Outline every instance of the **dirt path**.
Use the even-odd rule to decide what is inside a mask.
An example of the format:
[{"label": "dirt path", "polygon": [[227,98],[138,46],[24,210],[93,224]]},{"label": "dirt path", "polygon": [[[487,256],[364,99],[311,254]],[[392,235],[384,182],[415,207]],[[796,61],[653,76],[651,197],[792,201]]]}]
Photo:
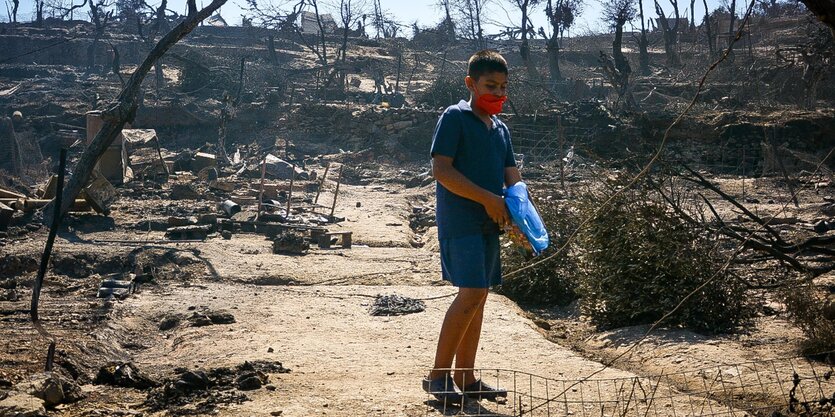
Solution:
[{"label": "dirt path", "polygon": [[[441,281],[438,255],[433,249],[431,227],[425,236],[416,236],[409,224],[412,208],[430,203],[432,187],[409,190],[394,186],[347,186],[336,211],[347,219],[339,226],[355,233],[353,249],[312,249],[306,256],[273,255],[270,241],[257,234],[237,233],[229,240],[214,238],[201,243],[164,244],[151,258],[165,271],[154,285],[142,285],[141,291],[98,312],[95,332],[87,332],[84,317],[102,308],[94,296],[100,276],[92,272],[104,262],[125,262],[136,246],[115,244],[80,244],[86,239],[150,239],[162,237],[160,232],[138,234],[131,227],[102,230],[74,230],[57,241],[56,258],[94,254],[100,258],[74,262],[63,273],[82,273],[77,277],[52,277],[46,290],[44,315],[52,329],[63,326],[60,309],[80,319],[72,322],[66,337],[79,337],[76,347],[82,356],[89,345],[108,344],[119,351],[90,357],[99,360],[121,356],[158,380],[171,379],[181,369],[233,368],[246,362],[280,362],[290,373],[268,372],[270,387],[239,393],[232,389],[211,413],[222,416],[359,416],[423,416],[444,412],[419,387],[432,362],[438,329],[455,289]],[[513,391],[506,404],[470,402],[464,415],[552,415],[701,415],[724,408],[702,397],[695,399],[649,377],[666,371],[670,361],[681,366],[705,366],[704,357],[743,360],[733,354],[744,347],[729,343],[715,349],[709,340],[684,338],[698,354],[684,355],[680,344],[666,348],[654,342],[635,350],[648,361],[604,370],[591,381],[572,387],[573,382],[599,371],[602,365],[548,339],[553,337],[528,318],[532,315],[501,295],[491,294],[486,309],[483,336],[477,362],[483,377]],[[148,393],[138,390],[88,384],[81,387],[88,395],[82,403],[60,406],[55,415],[130,415],[139,410],[159,416],[188,414],[192,404],[150,413],[143,404]],[[426,301],[425,312],[391,317],[370,316],[369,309],[378,294],[394,294]],[[629,329],[599,335],[586,341],[600,352],[622,350],[633,338]],[[232,323],[198,327],[189,324],[187,317],[204,311],[227,312],[235,317]],[[8,308],[9,320],[24,323],[25,297]],[[9,334],[11,343],[32,339],[31,331],[23,326]],[[37,254],[41,243],[33,238],[16,249]],[[161,330],[160,324],[172,315],[184,319],[171,329]],[[11,357],[34,369],[38,358]],[[116,225],[132,225],[136,218],[115,218]],[[54,293],[64,285],[76,289],[64,295]],[[78,297],[77,307],[71,307],[63,297]],[[426,242],[425,247],[413,248],[416,239]],[[557,396],[559,402],[544,401]]]}]

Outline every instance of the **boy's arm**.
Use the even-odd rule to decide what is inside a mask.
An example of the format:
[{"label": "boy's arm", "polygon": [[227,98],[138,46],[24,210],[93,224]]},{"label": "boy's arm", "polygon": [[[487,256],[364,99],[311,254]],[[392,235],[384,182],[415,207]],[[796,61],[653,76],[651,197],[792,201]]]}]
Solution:
[{"label": "boy's arm", "polygon": [[444,155],[434,154],[432,161],[432,172],[435,179],[439,182],[448,190],[459,196],[472,200],[484,206],[489,217],[500,226],[504,226],[509,223],[509,216],[503,199],[501,196],[494,194],[475,184],[458,171],[453,165],[453,158]]},{"label": "boy's arm", "polygon": [[521,175],[517,167],[513,166],[514,167],[506,167],[504,171],[504,179],[506,187],[510,187],[518,182],[522,181]]}]

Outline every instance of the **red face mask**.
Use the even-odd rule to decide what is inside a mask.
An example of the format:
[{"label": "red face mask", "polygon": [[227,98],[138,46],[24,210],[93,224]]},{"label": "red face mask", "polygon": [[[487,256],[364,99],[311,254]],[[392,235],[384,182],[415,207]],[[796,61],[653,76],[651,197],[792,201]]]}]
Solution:
[{"label": "red face mask", "polygon": [[[476,99],[475,106],[479,108],[486,113],[492,116],[497,114],[502,111],[503,104],[506,100],[508,96],[502,96],[500,97],[493,94],[479,94]],[[479,91],[475,88],[477,95]]]}]

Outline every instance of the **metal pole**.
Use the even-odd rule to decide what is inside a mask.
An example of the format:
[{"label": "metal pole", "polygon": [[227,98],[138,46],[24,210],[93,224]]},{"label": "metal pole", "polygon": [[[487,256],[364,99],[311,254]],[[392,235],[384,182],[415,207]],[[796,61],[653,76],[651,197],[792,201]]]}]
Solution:
[{"label": "metal pole", "polygon": [[43,282],[54,242],[61,219],[60,209],[61,205],[66,164],[66,149],[62,148],[60,152],[58,179],[57,183],[56,192],[55,203],[52,207],[53,213],[51,225],[39,268],[38,274],[33,286],[30,314],[33,324],[36,329],[41,335],[50,340],[45,367],[45,371],[51,371],[54,357],[55,347],[55,340],[53,336],[42,327],[38,313],[38,305]]},{"label": "metal pole", "polygon": [[342,165],[341,167],[340,165],[339,176],[337,182],[333,201],[329,218],[332,221],[334,217],[335,208],[336,204],[343,173],[344,165]]},{"label": "metal pole", "polygon": [[285,215],[285,220],[289,220],[291,204],[293,188],[294,181],[295,175],[295,164],[293,164],[291,170],[289,188],[287,201]]},{"label": "metal pole", "polygon": [[[318,202],[318,199],[327,176],[330,166],[330,162],[328,162],[323,176],[320,180],[316,195],[314,199],[314,207]],[[315,206],[314,208],[314,212],[315,210]]]},{"label": "metal pole", "polygon": [[258,207],[256,219],[260,219],[260,215],[262,210],[263,195],[264,187],[265,176],[266,162],[266,154],[262,162],[261,177],[260,184],[260,188],[258,200]]}]

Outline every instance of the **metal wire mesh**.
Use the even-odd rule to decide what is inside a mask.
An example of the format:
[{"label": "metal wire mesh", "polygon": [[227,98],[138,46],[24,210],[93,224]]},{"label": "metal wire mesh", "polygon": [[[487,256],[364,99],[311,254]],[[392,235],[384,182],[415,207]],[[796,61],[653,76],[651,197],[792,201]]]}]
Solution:
[{"label": "metal wire mesh", "polygon": [[646,416],[831,416],[835,415],[835,371],[832,364],[799,357],[725,365],[667,374],[604,379],[554,379],[519,371],[502,369],[475,369],[476,378],[509,391],[506,399],[497,401],[469,399],[461,404],[444,403],[429,395],[425,415],[500,416],[580,416],[586,417]]}]

